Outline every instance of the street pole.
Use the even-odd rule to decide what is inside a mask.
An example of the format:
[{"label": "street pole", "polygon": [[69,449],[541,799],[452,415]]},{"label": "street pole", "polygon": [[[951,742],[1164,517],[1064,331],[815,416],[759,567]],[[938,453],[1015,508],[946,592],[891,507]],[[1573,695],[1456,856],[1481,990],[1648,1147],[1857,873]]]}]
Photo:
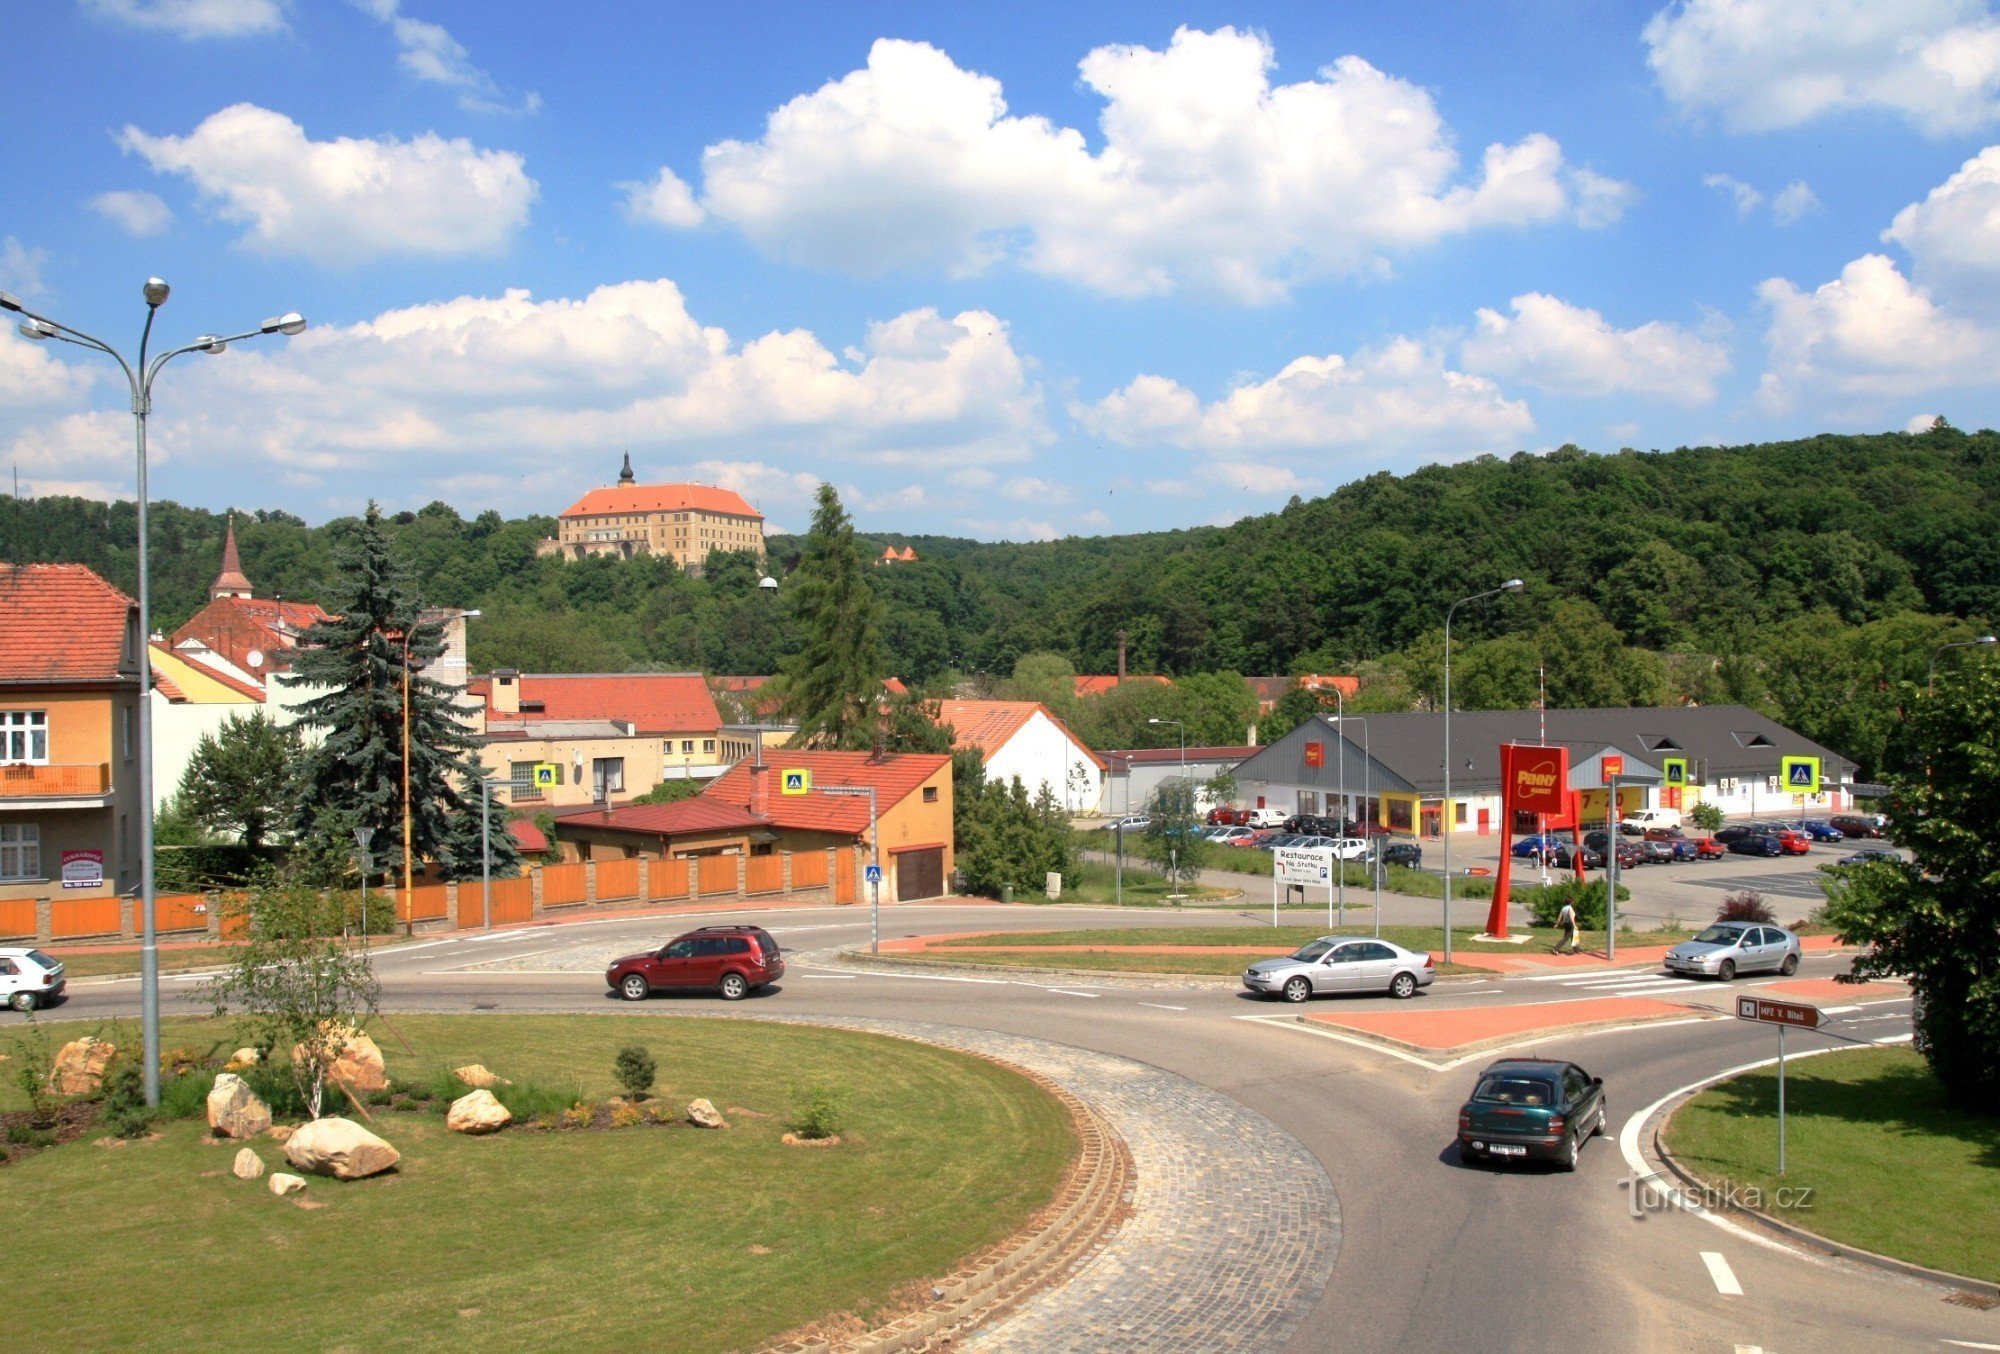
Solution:
[{"label": "street pole", "polygon": [[[1349,804],[1345,794],[1344,767],[1345,731],[1344,726],[1344,694],[1336,680],[1332,686],[1336,696],[1340,738],[1337,747],[1337,790],[1341,800],[1340,820],[1341,826],[1340,839],[1344,842],[1347,838],[1347,824],[1350,817]],[[1338,887],[1341,924],[1344,925],[1346,860],[1343,846],[1337,853],[1335,864],[1338,874]]]},{"label": "street pole", "polygon": [[1607,827],[1606,831],[1607,851],[1606,870],[1607,892],[1606,905],[1607,947],[1606,954],[1607,962],[1616,963],[1616,894],[1619,869],[1617,855],[1618,838],[1617,828],[1620,775],[1607,777],[1610,803],[1607,812]]},{"label": "street pole", "polygon": [[857,796],[866,795],[869,801],[869,838],[871,849],[872,877],[869,881],[871,900],[871,953],[879,953],[879,898],[881,873],[876,788],[872,786],[864,787],[822,786],[822,790],[828,794]]},{"label": "street pole", "polygon": [[362,942],[364,950],[369,947],[368,878],[373,862],[369,847],[374,831],[373,827],[357,826],[352,831],[357,845],[361,872],[361,898]]},{"label": "street pole", "polygon": [[151,642],[147,428],[153,386],[161,369],[172,358],[195,351],[220,355],[233,342],[274,333],[292,336],[305,330],[306,322],[296,311],[265,320],[258,328],[229,336],[207,335],[148,360],[150,333],[159,308],[172,291],[164,279],[149,277],[141,289],[147,312],[135,365],[107,343],[52,319],[27,310],[17,297],[0,290],[0,310],[24,315],[17,332],[33,341],[57,340],[92,349],[113,358],[126,375],[135,425],[136,476],[138,671],[136,734],[138,744],[137,791],[141,854],[140,874],[143,1088],[147,1106],[159,1104],[160,1026],[155,874],[150,646]]},{"label": "street pole", "polygon": [[490,800],[491,778],[481,774],[482,812],[482,930],[491,930],[490,905],[491,855],[490,830]]},{"label": "street pole", "polygon": [[1777,1173],[1780,1177],[1786,1174],[1786,1090],[1785,1083],[1786,1025],[1778,1024],[1779,1051],[1778,1064],[1778,1154]]},{"label": "street pole", "polygon": [[405,628],[402,647],[402,716],[401,727],[403,822],[403,887],[401,903],[404,914],[406,936],[414,935],[413,880],[413,821],[411,800],[410,663],[410,644],[418,621],[414,618]]},{"label": "street pole", "polygon": [[1442,884],[1443,962],[1452,963],[1451,912],[1451,874],[1450,851],[1452,828],[1450,723],[1451,707],[1450,691],[1451,623],[1457,609],[1465,604],[1490,598],[1505,592],[1520,592],[1524,586],[1524,581],[1516,577],[1493,589],[1461,599],[1448,607],[1444,629],[1443,738],[1444,742],[1443,795],[1440,814],[1443,866]]}]

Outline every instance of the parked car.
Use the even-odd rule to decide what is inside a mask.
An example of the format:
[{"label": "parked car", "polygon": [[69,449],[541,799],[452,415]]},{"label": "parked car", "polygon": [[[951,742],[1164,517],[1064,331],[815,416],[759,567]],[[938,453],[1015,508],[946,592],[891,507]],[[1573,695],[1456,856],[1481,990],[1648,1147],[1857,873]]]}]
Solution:
[{"label": "parked car", "polygon": [[1643,831],[1643,838],[1648,841],[1671,842],[1675,840],[1682,839],[1684,835],[1680,827],[1676,826],[1649,827]]},{"label": "parked car", "polygon": [[1565,847],[1566,843],[1554,835],[1532,835],[1519,839],[1510,850],[1515,857],[1529,857]]},{"label": "parked car", "polygon": [[1672,864],[1676,858],[1673,847],[1665,841],[1654,840],[1649,837],[1636,844],[1635,855],[1639,864]]},{"label": "parked car", "polygon": [[626,1000],[643,1000],[655,990],[715,989],[726,1000],[735,1000],[782,977],[786,968],[777,942],[769,932],[755,925],[718,925],[699,928],[676,938],[660,949],[614,960],[606,969],[606,984]]},{"label": "parked car", "polygon": [[1126,831],[1145,831],[1150,825],[1150,817],[1142,814],[1136,815],[1126,815],[1114,820],[1107,826],[1111,829]]},{"label": "parked car", "polygon": [[1814,842],[1836,843],[1845,840],[1845,834],[1828,822],[1816,820],[1801,820],[1787,825]]},{"label": "parked car", "polygon": [[1584,844],[1601,854],[1608,850],[1613,839],[1610,833],[1600,829],[1588,832],[1583,837]]},{"label": "parked car", "polygon": [[1878,814],[1844,814],[1832,816],[1827,822],[1848,837],[1883,838],[1886,834],[1886,817]]},{"label": "parked car", "polygon": [[27,1013],[61,1000],[66,987],[65,964],[35,948],[0,947],[0,1001],[20,1012]]},{"label": "parked car", "polygon": [[1803,855],[1810,853],[1811,841],[1804,834],[1788,828],[1777,828],[1768,835],[1777,840],[1784,854]]},{"label": "parked car", "polygon": [[1593,1077],[1573,1063],[1538,1059],[1502,1059],[1482,1071],[1470,1098],[1459,1110],[1457,1136],[1461,1159],[1481,1162],[1534,1159],[1552,1161],[1565,1171],[1576,1170],[1581,1143],[1604,1132],[1608,1122],[1608,1105],[1601,1078]]},{"label": "parked car", "polygon": [[1420,868],[1422,863],[1422,849],[1417,843],[1401,841],[1379,842],[1376,852],[1377,857],[1386,865],[1399,865],[1411,868]]},{"label": "parked car", "polygon": [[1798,970],[1802,948],[1798,936],[1776,925],[1738,922],[1716,922],[1692,939],[1670,948],[1663,963],[1669,972],[1693,976],[1714,976],[1728,982],[1741,973],[1772,971],[1789,976]]},{"label": "parked car", "polygon": [[[1574,868],[1573,849],[1569,844],[1560,844],[1554,849],[1544,854],[1545,861],[1553,868],[1567,870]],[[1584,869],[1602,869],[1605,858],[1603,854],[1587,846],[1573,848],[1580,853]]]},{"label": "parked car", "polygon": [[1901,861],[1902,857],[1898,851],[1884,847],[1867,846],[1839,859],[1836,863],[1842,866],[1862,864],[1877,860]]},{"label": "parked car", "polygon": [[1732,824],[1717,830],[1713,835],[1713,839],[1726,845],[1746,837],[1762,834],[1764,829],[1759,824]]},{"label": "parked car", "polygon": [[1225,845],[1238,848],[1253,849],[1264,847],[1268,839],[1278,834],[1275,830],[1250,828],[1247,836],[1233,837],[1225,841]]},{"label": "parked car", "polygon": [[1710,836],[1693,840],[1697,859],[1704,860],[1722,859],[1726,853],[1726,845],[1715,836]]},{"label": "parked car", "polygon": [[1371,844],[1367,839],[1358,837],[1342,837],[1331,840],[1330,845],[1336,859],[1342,861],[1352,861],[1365,859],[1371,852]]},{"label": "parked car", "polygon": [[[1699,843],[1693,839],[1682,837],[1666,843],[1672,854],[1673,862],[1696,861],[1705,858],[1701,852]],[[1718,848],[1716,855],[1721,855],[1722,851]]]},{"label": "parked car", "polygon": [[1784,848],[1775,837],[1767,834],[1754,834],[1737,837],[1726,842],[1727,848],[1731,853],[1769,857],[1775,857],[1784,854]]},{"label": "parked car", "polygon": [[1650,808],[1638,810],[1622,818],[1619,823],[1620,832],[1632,835],[1641,835],[1649,828],[1664,827],[1678,828],[1682,822],[1679,810],[1666,808]]},{"label": "parked car", "polygon": [[1211,829],[1210,839],[1218,843],[1228,845],[1245,843],[1257,835],[1254,830],[1246,826],[1228,826]]},{"label": "parked car", "polygon": [[1259,961],[1246,970],[1241,980],[1248,991],[1277,996],[1297,1004],[1318,993],[1385,992],[1398,999],[1411,997],[1421,987],[1429,986],[1437,976],[1431,956],[1386,941],[1329,935],[1310,942],[1290,956]]},{"label": "parked car", "polygon": [[1247,826],[1268,829],[1282,827],[1288,816],[1284,810],[1273,807],[1261,807],[1248,810]]},{"label": "parked car", "polygon": [[1295,845],[1301,834],[1282,830],[1264,835],[1255,844],[1258,849],[1269,851]]}]

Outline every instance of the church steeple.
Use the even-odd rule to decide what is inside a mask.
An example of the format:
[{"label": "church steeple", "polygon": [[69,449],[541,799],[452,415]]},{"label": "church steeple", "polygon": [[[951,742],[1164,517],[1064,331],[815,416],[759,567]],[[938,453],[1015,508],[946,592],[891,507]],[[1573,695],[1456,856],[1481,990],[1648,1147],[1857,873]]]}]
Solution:
[{"label": "church steeple", "polygon": [[224,597],[251,599],[253,595],[252,585],[242,571],[233,531],[233,512],[228,516],[220,571],[209,589],[209,598],[214,600]]},{"label": "church steeple", "polygon": [[632,486],[635,482],[635,478],[630,461],[629,450],[624,455],[622,468],[618,481],[619,486]]}]

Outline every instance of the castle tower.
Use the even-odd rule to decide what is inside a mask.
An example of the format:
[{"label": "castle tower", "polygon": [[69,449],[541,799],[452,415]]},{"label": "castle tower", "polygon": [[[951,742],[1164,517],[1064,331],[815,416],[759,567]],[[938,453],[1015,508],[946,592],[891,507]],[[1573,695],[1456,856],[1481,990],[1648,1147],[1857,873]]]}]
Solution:
[{"label": "castle tower", "polygon": [[619,486],[632,486],[635,482],[634,473],[631,466],[629,451],[624,454],[622,469],[618,479]]}]

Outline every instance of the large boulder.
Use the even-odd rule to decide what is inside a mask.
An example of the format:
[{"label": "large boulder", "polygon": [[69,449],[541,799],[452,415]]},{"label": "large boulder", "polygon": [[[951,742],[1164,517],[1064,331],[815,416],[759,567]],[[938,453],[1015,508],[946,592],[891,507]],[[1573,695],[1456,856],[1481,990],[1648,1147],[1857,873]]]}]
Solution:
[{"label": "large boulder", "polygon": [[453,1074],[462,1084],[475,1089],[490,1089],[496,1086],[507,1086],[513,1084],[509,1080],[492,1072],[481,1064],[473,1064],[455,1069]]},{"label": "large boulder", "polygon": [[248,1147],[240,1148],[233,1161],[232,1171],[236,1178],[244,1180],[251,1180],[261,1177],[265,1172],[265,1164],[255,1151]]},{"label": "large boulder", "polygon": [[321,1118],[307,1123],[294,1131],[284,1144],[285,1157],[296,1168],[307,1173],[327,1175],[346,1180],[365,1178],[395,1167],[401,1155],[388,1143],[358,1124],[342,1118]]},{"label": "large boulder", "polygon": [[207,1117],[211,1130],[217,1135],[233,1139],[248,1139],[266,1132],[273,1124],[270,1109],[238,1075],[224,1071],[218,1075],[207,1099]]},{"label": "large boulder", "polygon": [[[328,1077],[358,1094],[386,1090],[388,1082],[384,1060],[380,1049],[369,1036],[352,1027],[338,1026],[330,1029],[337,1053],[328,1070]],[[303,1061],[301,1050],[295,1046],[292,1054],[294,1062]]]},{"label": "large boulder", "polygon": [[686,1110],[687,1121],[694,1126],[704,1128],[727,1128],[729,1124],[709,1100],[704,1098],[691,1101]]},{"label": "large boulder", "polygon": [[105,1070],[117,1051],[114,1045],[90,1035],[65,1044],[56,1055],[48,1083],[49,1089],[56,1094],[68,1096],[91,1094],[100,1089]]},{"label": "large boulder", "polygon": [[475,1135],[497,1132],[512,1120],[511,1112],[485,1088],[479,1088],[451,1103],[447,1116],[447,1126],[450,1131]]}]

